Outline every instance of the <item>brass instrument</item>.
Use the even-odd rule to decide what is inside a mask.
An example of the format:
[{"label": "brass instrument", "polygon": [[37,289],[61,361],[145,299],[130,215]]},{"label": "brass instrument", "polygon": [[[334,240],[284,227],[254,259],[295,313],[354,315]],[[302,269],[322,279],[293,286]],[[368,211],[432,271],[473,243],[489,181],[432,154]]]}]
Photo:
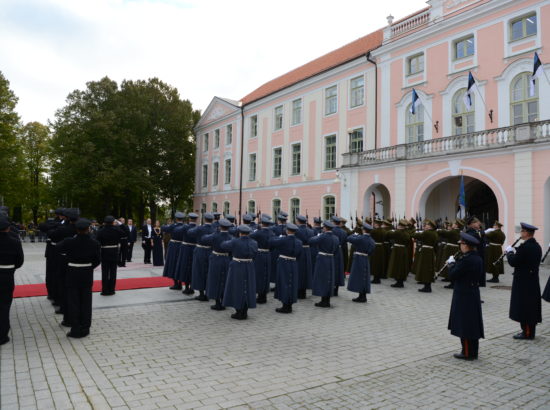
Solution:
[{"label": "brass instrument", "polygon": [[[503,253],[498,259],[493,262],[493,265],[496,266],[502,259],[503,261],[504,256],[506,256],[506,252],[503,252]],[[513,247],[519,242],[521,238],[517,238],[517,239],[511,246]]]}]

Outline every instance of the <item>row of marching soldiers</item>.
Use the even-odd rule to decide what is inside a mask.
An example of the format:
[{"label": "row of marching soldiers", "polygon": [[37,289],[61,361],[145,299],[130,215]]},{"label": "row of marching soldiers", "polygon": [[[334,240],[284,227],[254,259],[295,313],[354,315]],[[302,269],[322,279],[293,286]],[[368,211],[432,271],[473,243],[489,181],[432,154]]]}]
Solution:
[{"label": "row of marching soldiers", "polygon": [[397,288],[402,288],[409,274],[413,274],[417,282],[423,285],[419,292],[432,292],[431,285],[439,275],[446,282],[450,282],[445,288],[453,288],[453,284],[448,277],[448,268],[446,260],[459,252],[459,246],[460,232],[468,233],[478,239],[477,251],[484,261],[484,273],[479,279],[480,286],[485,286],[486,280],[486,273],[492,274],[491,282],[499,282],[498,276],[504,273],[502,256],[502,247],[506,238],[500,222],[495,221],[493,227],[484,231],[481,227],[481,222],[475,217],[470,217],[465,220],[459,219],[439,229],[434,221],[427,219],[423,220],[423,230],[417,230],[417,222],[414,218],[408,219],[400,219],[395,228],[393,222],[386,219],[375,219],[373,225],[374,229],[370,233],[375,242],[375,249],[371,259],[371,273],[373,277],[372,283],[380,283],[380,279],[393,278],[396,282],[390,286]]},{"label": "row of marching soldiers", "polygon": [[276,222],[268,215],[262,214],[258,224],[254,222],[255,216],[248,214],[243,216],[241,225],[235,226],[235,219],[231,214],[220,220],[220,214],[203,214],[204,223],[199,226],[197,213],[188,213],[188,223],[184,223],[185,214],[178,212],[175,216],[176,223],[162,228],[171,235],[163,275],[175,280],[171,289],[180,290],[188,296],[200,292],[195,298],[200,301],[215,300],[212,310],[224,310],[226,306],[236,308],[232,318],[242,320],[247,318],[247,310],[267,302],[267,295],[272,289],[275,296],[283,305],[275,310],[280,313],[291,313],[293,304],[299,299],[305,299],[308,288],[321,299],[315,306],[323,308],[330,308],[330,298],[338,295],[338,288],[345,285],[344,250],[350,242],[354,248],[354,262],[347,289],[360,294],[353,302],[367,302],[366,294],[370,292],[370,278],[368,256],[374,251],[375,243],[367,233],[373,229],[371,225],[364,223],[362,235],[355,233],[349,234],[342,229],[343,219],[335,215],[329,220],[322,222],[320,218],[315,218],[313,227],[308,226],[306,217],[301,215],[296,216],[297,225],[286,221],[289,215],[285,212],[278,213]]}]

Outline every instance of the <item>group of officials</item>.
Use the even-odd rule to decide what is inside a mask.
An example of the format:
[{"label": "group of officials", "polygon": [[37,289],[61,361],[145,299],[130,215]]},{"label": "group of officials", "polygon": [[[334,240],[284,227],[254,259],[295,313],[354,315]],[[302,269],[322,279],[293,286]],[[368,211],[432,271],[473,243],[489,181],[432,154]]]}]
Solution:
[{"label": "group of officials", "polygon": [[[313,226],[308,225],[308,217],[297,215],[294,223],[288,221],[288,214],[280,211],[275,222],[269,215],[243,215],[241,226],[236,226],[235,216],[206,212],[200,225],[198,214],[176,212],[174,224],[162,227],[163,232],[170,235],[163,274],[174,281],[172,288],[189,295],[199,292],[195,299],[202,301],[215,300],[212,310],[236,309],[231,318],[245,320],[248,310],[266,302],[270,290],[281,304],[275,311],[285,314],[292,313],[292,306],[300,299],[305,299],[307,290],[320,297],[317,307],[329,308],[331,297],[338,296],[338,288],[345,285],[345,272],[350,271],[347,289],[358,294],[354,302],[365,303],[372,283],[380,283],[383,278],[394,278],[393,287],[402,288],[409,273],[413,273],[423,292],[431,292],[431,284],[440,274],[454,290],[448,327],[452,334],[461,338],[462,351],[454,357],[469,360],[477,359],[479,338],[484,337],[479,286],[485,286],[486,272],[494,275],[490,282],[498,282],[498,276],[504,272],[502,262],[504,255],[514,270],[510,312],[510,318],[520,323],[522,331],[513,337],[517,339],[534,339],[537,324],[542,321],[538,270],[543,250],[533,237],[537,227],[521,223],[521,245],[509,246],[502,252],[505,237],[497,220],[491,229],[483,231],[477,218],[460,219],[440,229],[433,221],[424,220],[422,231],[415,220],[357,220],[357,228],[353,232],[345,227],[346,220],[336,215],[325,221],[315,217]],[[102,295],[114,295],[117,267],[130,260],[133,224],[107,216],[101,229],[93,229],[89,220],[80,218],[78,210],[60,208],[55,211],[56,217],[39,226],[49,236],[46,248],[46,284],[49,298],[63,316],[62,325],[70,327],[69,337],[81,338],[89,334],[91,324],[93,269],[102,264]],[[4,210],[0,212],[0,345],[9,341],[9,314],[14,286],[14,271],[23,264],[22,246]],[[148,223],[142,230],[142,236],[147,243],[152,231]],[[541,298],[550,301],[550,280]],[[144,257],[150,259],[150,250]]]}]

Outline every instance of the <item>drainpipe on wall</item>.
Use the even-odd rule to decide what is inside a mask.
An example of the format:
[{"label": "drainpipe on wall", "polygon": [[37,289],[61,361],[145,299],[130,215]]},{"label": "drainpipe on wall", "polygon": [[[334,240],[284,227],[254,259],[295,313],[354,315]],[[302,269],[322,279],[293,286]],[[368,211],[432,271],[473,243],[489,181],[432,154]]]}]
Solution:
[{"label": "drainpipe on wall", "polygon": [[366,54],[366,58],[368,62],[372,63],[375,67],[375,105],[374,103],[375,109],[375,135],[374,133],[375,139],[375,145],[374,149],[377,149],[377,140],[378,114],[377,110],[378,104],[378,85],[377,76],[378,78],[377,71],[377,63],[369,57],[371,57],[371,53],[370,51]]},{"label": "drainpipe on wall", "polygon": [[243,166],[244,144],[244,106],[241,102],[241,136],[240,163],[239,186],[239,205],[238,210],[239,214],[238,216],[239,226],[241,223],[242,208],[242,204],[243,172]]}]

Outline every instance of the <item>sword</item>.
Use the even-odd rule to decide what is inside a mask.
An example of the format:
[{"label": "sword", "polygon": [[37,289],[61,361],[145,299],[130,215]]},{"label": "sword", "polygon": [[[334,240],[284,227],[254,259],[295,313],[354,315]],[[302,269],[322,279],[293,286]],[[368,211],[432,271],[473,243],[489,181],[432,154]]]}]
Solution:
[{"label": "sword", "polygon": [[[497,260],[493,262],[494,267],[495,266],[503,259],[506,254],[505,251]],[[516,241],[510,246],[514,247],[521,238],[517,238]]]},{"label": "sword", "polygon": [[541,264],[544,263],[544,262],[546,258],[550,252],[550,243],[548,249],[545,254],[541,260]]}]

